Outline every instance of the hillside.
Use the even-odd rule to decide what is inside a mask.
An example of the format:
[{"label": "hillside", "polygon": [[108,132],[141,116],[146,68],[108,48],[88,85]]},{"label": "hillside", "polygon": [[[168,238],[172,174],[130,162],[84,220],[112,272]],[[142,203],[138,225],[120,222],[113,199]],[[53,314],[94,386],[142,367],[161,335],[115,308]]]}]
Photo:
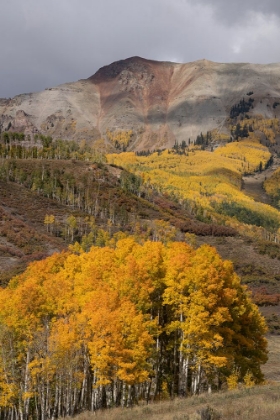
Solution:
[{"label": "hillside", "polygon": [[37,132],[55,138],[72,139],[78,141],[85,140],[90,142],[99,140],[98,147],[114,152],[116,144],[114,139],[121,133],[126,133],[126,150],[140,150],[172,147],[175,142],[194,141],[198,134],[218,128],[220,132],[229,133],[227,122],[230,113],[236,111],[243,98],[249,105],[249,115],[262,115],[266,118],[280,117],[280,64],[260,65],[246,63],[232,64],[221,64],[204,60],[183,64],[146,60],[139,57],[133,57],[104,66],[88,79],[47,88],[43,92],[23,94],[11,99],[0,99],[0,123],[1,131],[10,131],[23,132],[32,139]]},{"label": "hillside", "polygon": [[[195,247],[205,243],[215,246],[222,257],[233,261],[235,270],[254,292],[255,301],[260,303],[269,323],[272,332],[279,333],[280,259],[280,244],[267,240],[275,236],[275,224],[279,225],[279,214],[277,210],[261,203],[257,204],[246,194],[247,190],[240,190],[242,183],[242,159],[231,159],[218,153],[194,150],[187,156],[164,152],[145,158],[129,154],[108,156],[124,166],[128,164],[130,171],[135,171],[131,161],[147,162],[135,175],[116,166],[73,159],[22,159],[10,158],[1,160],[0,187],[1,212],[0,235],[1,281],[3,285],[15,274],[24,270],[27,263],[35,259],[41,259],[76,242],[80,243],[86,251],[93,245],[111,245],[123,235],[133,235],[141,241],[149,239],[154,241],[185,240]],[[247,212],[244,217],[256,217],[257,226],[244,224],[244,219],[229,218],[226,214],[218,213],[219,207],[213,207],[213,199],[216,195],[221,202],[222,194],[229,200],[233,199]],[[261,173],[250,175],[253,179],[275,173],[270,167]],[[257,153],[267,153],[265,148],[255,148]],[[253,166],[254,160],[250,146],[248,152]],[[180,188],[181,199],[187,193],[184,200],[178,200]],[[49,149],[43,149],[43,153],[51,153]],[[122,158],[129,155],[129,160]],[[144,169],[146,178],[142,174]]]},{"label": "hillside", "polygon": [[278,420],[280,415],[279,402],[279,385],[268,385],[263,387],[248,388],[210,395],[205,394],[185,399],[176,399],[172,401],[163,401],[148,405],[142,405],[132,408],[115,408],[110,410],[93,413],[88,412],[81,414],[76,417],[77,420],[89,420],[93,419],[112,420],[214,420],[242,420],[246,419],[251,420]]},{"label": "hillside", "polygon": [[[238,410],[223,405],[215,395],[191,400],[195,410],[186,411],[185,403],[172,406],[177,418],[201,419],[238,418],[249,413],[248,394],[259,404],[267,397],[273,403],[251,415],[273,417],[276,387],[250,389],[251,385],[262,383],[263,379],[279,381],[276,369],[280,330],[280,123],[280,65],[220,64],[204,61],[186,64],[160,63],[135,57],[105,66],[89,79],[0,102],[0,294],[1,306],[0,404],[5,417],[25,411],[26,417],[46,415],[53,418],[77,414],[82,411],[195,394],[240,385],[240,389],[225,396],[239,401]],[[135,409],[135,418],[156,418],[168,409],[154,406]],[[266,325],[258,310],[265,316],[269,334],[269,360],[267,364]],[[113,419],[125,413],[120,409],[112,413]]]},{"label": "hillside", "polygon": [[235,269],[252,291],[255,302],[261,306],[272,331],[278,333],[280,287],[278,274],[280,254],[279,235],[279,211],[278,194],[279,160],[279,123],[277,119],[271,120],[261,118],[253,119],[241,117],[240,122],[230,131],[234,134],[239,123],[242,127],[246,124],[253,127],[246,137],[238,137],[237,141],[223,142],[214,150],[207,145],[207,136],[201,134],[196,146],[176,145],[171,149],[154,153],[134,153],[108,154],[107,158],[109,163],[121,166],[141,177],[147,185],[152,185],[159,189],[162,194],[167,194],[178,200],[195,218],[208,224],[215,223],[219,225],[234,228],[239,235],[228,235],[222,238],[196,235],[197,244],[208,243],[216,247],[222,256],[234,262]]},{"label": "hillside", "polygon": [[[141,235],[145,238],[157,238],[165,241],[169,234],[174,238],[183,238],[184,232],[222,236],[234,234],[234,230],[213,224],[212,227],[197,220],[179,204],[155,191],[139,192],[141,181],[130,173],[105,164],[75,160],[47,159],[0,159],[0,258],[1,262],[0,273],[0,281],[5,284],[14,274],[23,270],[27,263],[35,259],[40,259],[66,248],[77,241],[87,249],[94,244],[101,245],[109,244],[112,237],[120,231],[128,235],[134,234]],[[51,216],[53,220],[47,218]]]}]

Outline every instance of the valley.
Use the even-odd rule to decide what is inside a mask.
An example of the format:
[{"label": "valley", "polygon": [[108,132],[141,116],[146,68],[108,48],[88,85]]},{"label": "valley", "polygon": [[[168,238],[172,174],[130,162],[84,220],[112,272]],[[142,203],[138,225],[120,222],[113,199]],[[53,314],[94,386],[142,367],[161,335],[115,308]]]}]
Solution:
[{"label": "valley", "polygon": [[280,160],[278,156],[274,154],[273,158],[273,162],[272,166],[266,169],[259,173],[254,174],[243,177],[243,183],[242,187],[246,194],[250,196],[256,200],[262,202],[266,204],[272,204],[271,198],[264,189],[263,185],[264,181],[270,177],[280,166]]}]

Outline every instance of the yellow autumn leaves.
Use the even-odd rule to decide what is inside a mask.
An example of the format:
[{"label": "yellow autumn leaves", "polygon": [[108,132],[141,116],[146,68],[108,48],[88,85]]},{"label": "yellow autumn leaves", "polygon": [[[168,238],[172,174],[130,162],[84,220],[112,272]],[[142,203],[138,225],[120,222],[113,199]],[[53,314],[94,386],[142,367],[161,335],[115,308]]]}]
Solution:
[{"label": "yellow autumn leaves", "polygon": [[7,288],[0,290],[0,337],[1,341],[0,372],[1,405],[4,410],[14,409],[37,418],[35,414],[47,411],[56,415],[70,414],[83,409],[91,409],[109,405],[128,404],[128,400],[156,398],[167,382],[170,393],[195,393],[207,386],[218,387],[217,377],[226,379],[234,368],[238,368],[243,376],[249,371],[256,382],[262,381],[260,365],[266,361],[265,323],[234,272],[231,263],[222,260],[213,248],[205,246],[195,250],[185,243],[170,243],[166,245],[159,242],[136,243],[131,237],[118,241],[115,248],[92,247],[89,252],[56,254],[43,261],[32,263],[23,274],[13,279]]},{"label": "yellow autumn leaves", "polygon": [[113,132],[107,129],[106,134],[107,137],[111,142],[114,146],[114,147],[118,149],[125,150],[128,146],[133,136],[133,132],[132,130],[124,131],[115,131]]},{"label": "yellow autumn leaves", "polygon": [[[190,148],[185,154],[177,154],[170,150],[154,153],[148,156],[138,156],[134,153],[108,154],[107,159],[108,163],[121,166],[142,178],[146,190],[153,189],[172,195],[185,204],[186,209],[203,221],[211,221],[229,225],[249,235],[252,234],[250,224],[255,228],[253,234],[264,238],[268,236],[267,230],[276,236],[280,221],[279,212],[271,206],[261,203],[257,203],[242,191],[242,176],[247,173],[253,173],[261,168],[265,168],[271,160],[271,155],[267,147],[262,144],[251,132],[249,137],[238,142],[228,143],[212,152]],[[233,202],[237,204],[239,209],[234,216],[222,210],[224,202],[229,203]],[[243,213],[253,215],[249,217],[243,217]]]}]

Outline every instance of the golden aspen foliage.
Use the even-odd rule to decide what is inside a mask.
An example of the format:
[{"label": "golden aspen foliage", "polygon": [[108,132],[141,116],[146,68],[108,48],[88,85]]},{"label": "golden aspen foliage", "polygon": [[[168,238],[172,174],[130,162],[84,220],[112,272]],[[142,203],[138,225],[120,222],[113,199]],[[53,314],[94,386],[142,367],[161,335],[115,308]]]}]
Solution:
[{"label": "golden aspen foliage", "polygon": [[236,367],[231,374],[227,377],[227,385],[229,390],[233,390],[238,388],[239,376],[238,368],[237,370]]},{"label": "golden aspen foliage", "polygon": [[279,187],[280,177],[280,168],[276,169],[270,177],[265,180],[263,185],[266,192],[277,202],[279,208],[280,191]]},{"label": "golden aspen foliage", "polygon": [[228,142],[230,140],[230,136],[228,134],[221,132],[217,129],[212,129],[210,133],[211,133],[211,140],[215,142]]},{"label": "golden aspen foliage", "polygon": [[248,370],[245,376],[244,377],[244,384],[246,388],[250,388],[254,386],[255,384],[255,382],[252,375],[249,370]]},{"label": "golden aspen foliage", "polygon": [[47,227],[47,231],[52,231],[52,226],[55,222],[55,216],[53,215],[46,215],[44,221],[44,223]]},{"label": "golden aspen foliage", "polygon": [[215,154],[237,160],[244,163],[242,172],[252,173],[258,169],[261,161],[264,168],[266,163],[269,159],[271,155],[269,151],[266,146],[262,145],[258,139],[252,135],[247,139],[243,139],[242,141],[234,142],[229,143],[224,146],[217,148],[214,152]]},{"label": "golden aspen foliage", "polygon": [[195,215],[199,220],[225,224],[245,233],[250,236],[254,235],[260,238],[269,236],[267,232],[275,234],[280,226],[280,219],[279,212],[274,208],[266,204],[256,202],[242,191],[242,176],[265,168],[271,160],[271,155],[266,146],[262,145],[257,137],[250,133],[249,137],[238,142],[233,142],[218,148],[213,152],[191,149],[185,154],[177,154],[170,150],[166,150],[159,153],[153,153],[147,156],[138,156],[132,152],[107,155],[108,163],[121,166],[141,177],[146,189],[153,189],[162,193],[171,194],[184,204],[190,213]]},{"label": "golden aspen foliage", "polygon": [[124,131],[115,131],[113,132],[109,130],[107,130],[106,133],[107,138],[111,141],[114,146],[114,147],[123,149],[124,150],[127,148],[130,142],[133,135],[133,131],[132,130]]},{"label": "golden aspen foliage", "polygon": [[87,252],[64,252],[31,264],[24,273],[12,279],[7,289],[0,289],[0,338],[1,342],[0,365],[0,406],[2,411],[10,415],[12,410],[23,413],[26,418],[44,418],[50,411],[55,416],[70,415],[85,409],[91,410],[119,404],[128,405],[139,399],[150,400],[167,394],[196,393],[209,386],[218,388],[220,381],[226,382],[236,366],[242,381],[249,370],[251,380],[257,383],[262,381],[261,365],[266,361],[265,323],[257,308],[251,301],[230,263],[221,259],[214,248],[203,246],[195,250],[186,243],[178,242],[145,242],[141,245],[131,238],[125,238],[116,242],[114,247],[93,247]]}]

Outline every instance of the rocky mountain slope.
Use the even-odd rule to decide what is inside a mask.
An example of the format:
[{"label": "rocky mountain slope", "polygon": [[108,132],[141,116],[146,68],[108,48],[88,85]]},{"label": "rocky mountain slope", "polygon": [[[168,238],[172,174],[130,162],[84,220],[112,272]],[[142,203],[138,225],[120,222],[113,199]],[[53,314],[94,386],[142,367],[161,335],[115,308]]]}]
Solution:
[{"label": "rocky mountain slope", "polygon": [[226,121],[233,106],[238,104],[242,99],[254,99],[253,105],[249,113],[253,115],[260,114],[267,118],[280,117],[280,64],[259,65],[246,63],[232,64],[221,64],[204,60],[183,64],[146,60],[136,56],[128,59],[116,62],[102,68],[89,79],[65,84],[39,92],[19,95],[11,99],[0,99],[0,130],[23,132],[33,138],[36,133],[50,135],[54,138],[72,139],[78,141],[104,139],[99,144],[111,151],[113,147],[106,134],[107,129],[112,132],[134,130],[127,150],[154,149],[173,146],[175,140],[179,143],[190,138],[193,141],[199,133],[217,128],[221,131],[227,131]]}]

